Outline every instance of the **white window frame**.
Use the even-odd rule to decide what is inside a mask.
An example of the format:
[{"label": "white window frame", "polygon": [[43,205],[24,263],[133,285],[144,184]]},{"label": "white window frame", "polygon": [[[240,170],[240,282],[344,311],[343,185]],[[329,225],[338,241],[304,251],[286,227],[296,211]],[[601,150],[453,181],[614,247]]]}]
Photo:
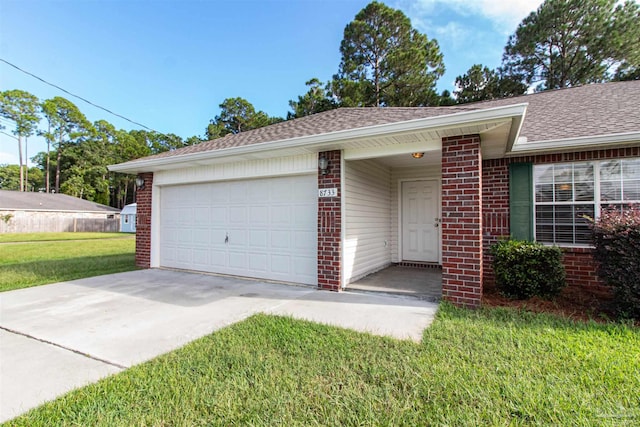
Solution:
[{"label": "white window frame", "polygon": [[[601,164],[614,161],[618,161],[622,164],[629,161],[640,161],[639,157],[631,157],[629,158],[617,158],[598,160],[590,160],[569,162],[547,163],[534,164],[533,183],[533,214],[534,238],[537,242],[537,229],[538,225],[537,220],[537,206],[553,206],[566,205],[570,206],[581,205],[594,205],[594,219],[600,216],[602,205],[629,204],[640,204],[640,199],[634,200],[623,200],[601,201]],[[536,186],[537,184],[535,170],[537,167],[560,166],[576,165],[574,164],[589,164],[593,165],[593,194],[594,196],[592,201],[577,201],[573,200],[569,202],[538,202],[536,195]],[[544,244],[551,244],[564,247],[593,247],[588,243],[576,243],[554,242],[540,241]],[[624,183],[624,175],[621,171],[621,184]],[[575,183],[572,176],[572,188],[575,189]],[[554,230],[554,241],[556,236]],[[621,192],[621,199],[623,195]]]}]

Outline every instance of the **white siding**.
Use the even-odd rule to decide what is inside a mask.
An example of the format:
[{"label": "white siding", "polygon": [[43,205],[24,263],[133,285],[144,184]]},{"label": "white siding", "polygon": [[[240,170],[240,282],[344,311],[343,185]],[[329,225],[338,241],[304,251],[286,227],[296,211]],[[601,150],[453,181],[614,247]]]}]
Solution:
[{"label": "white siding", "polygon": [[154,185],[158,186],[217,181],[279,176],[315,173],[317,169],[317,154],[312,154],[295,156],[263,159],[206,165],[195,165],[185,168],[161,171],[154,174]]},{"label": "white siding", "polygon": [[428,168],[423,167],[401,168],[393,168],[391,171],[391,237],[390,242],[391,262],[400,262],[399,239],[400,228],[399,224],[400,194],[400,186],[401,182],[406,181],[422,179],[437,179],[440,183],[441,173],[440,165]]},{"label": "white siding", "polygon": [[345,162],[345,219],[344,270],[345,284],[388,265],[391,261],[389,246],[391,238],[391,178],[390,169],[370,160]]}]

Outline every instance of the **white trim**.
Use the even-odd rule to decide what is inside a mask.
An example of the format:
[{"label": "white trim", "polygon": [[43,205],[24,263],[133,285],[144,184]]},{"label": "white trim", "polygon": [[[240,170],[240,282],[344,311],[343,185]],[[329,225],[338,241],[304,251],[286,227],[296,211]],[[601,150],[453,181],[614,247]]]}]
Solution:
[{"label": "white trim", "polygon": [[462,112],[439,116],[364,127],[299,137],[214,150],[170,156],[158,157],[152,157],[109,166],[109,170],[117,172],[134,173],[154,171],[159,167],[171,164],[189,163],[217,158],[221,158],[294,148],[303,148],[318,151],[324,151],[330,149],[340,149],[335,144],[351,139],[371,137],[403,132],[437,128],[448,128],[508,118],[521,116],[525,113],[528,103],[522,103],[513,105]]},{"label": "white trim", "polygon": [[523,154],[556,151],[570,151],[571,149],[586,148],[592,149],[603,148],[610,148],[614,144],[630,144],[640,142],[640,132],[629,132],[623,133],[605,135],[580,137],[523,143],[516,142],[510,152],[506,156],[522,155]]},{"label": "white trim", "polygon": [[345,289],[347,286],[346,274],[344,273],[344,269],[346,253],[345,243],[347,222],[346,207],[346,194],[345,164],[344,151],[340,151],[340,176],[341,212],[341,248],[340,275],[341,289]]}]

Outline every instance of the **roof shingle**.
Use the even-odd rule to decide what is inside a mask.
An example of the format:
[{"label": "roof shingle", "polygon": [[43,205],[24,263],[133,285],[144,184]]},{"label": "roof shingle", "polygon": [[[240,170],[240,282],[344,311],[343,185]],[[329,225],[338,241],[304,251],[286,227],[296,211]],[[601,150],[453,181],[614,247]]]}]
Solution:
[{"label": "roof shingle", "polygon": [[114,213],[120,213],[119,209],[63,194],[51,194],[35,192],[22,192],[16,191],[0,190],[0,210],[30,210],[63,211],[97,212]]},{"label": "roof shingle", "polygon": [[543,92],[496,100],[445,107],[392,107],[340,108],[236,134],[144,158],[161,158],[296,138],[399,122],[524,103],[529,103],[520,135],[530,142],[539,142],[552,140],[640,131],[640,116],[636,103],[640,96],[640,81],[630,81],[599,84],[593,84],[577,87]]}]

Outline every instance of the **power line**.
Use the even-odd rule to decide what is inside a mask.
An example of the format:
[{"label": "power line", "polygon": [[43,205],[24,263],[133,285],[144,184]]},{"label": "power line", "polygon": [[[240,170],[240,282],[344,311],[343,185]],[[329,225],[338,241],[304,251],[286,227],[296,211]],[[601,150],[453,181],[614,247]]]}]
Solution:
[{"label": "power line", "polygon": [[142,124],[132,120],[126,117],[116,113],[106,108],[96,104],[78,95],[74,94],[55,84],[51,83],[40,77],[19,67],[16,65],[0,57],[0,61],[42,82],[48,85],[58,89],[67,94],[83,101],[88,104],[104,111],[127,121],[131,123],[146,129],[153,132],[161,133]]},{"label": "power line", "polygon": [[14,139],[18,140],[18,138],[12,135],[2,131],[0,131],[0,133],[4,134]]}]

